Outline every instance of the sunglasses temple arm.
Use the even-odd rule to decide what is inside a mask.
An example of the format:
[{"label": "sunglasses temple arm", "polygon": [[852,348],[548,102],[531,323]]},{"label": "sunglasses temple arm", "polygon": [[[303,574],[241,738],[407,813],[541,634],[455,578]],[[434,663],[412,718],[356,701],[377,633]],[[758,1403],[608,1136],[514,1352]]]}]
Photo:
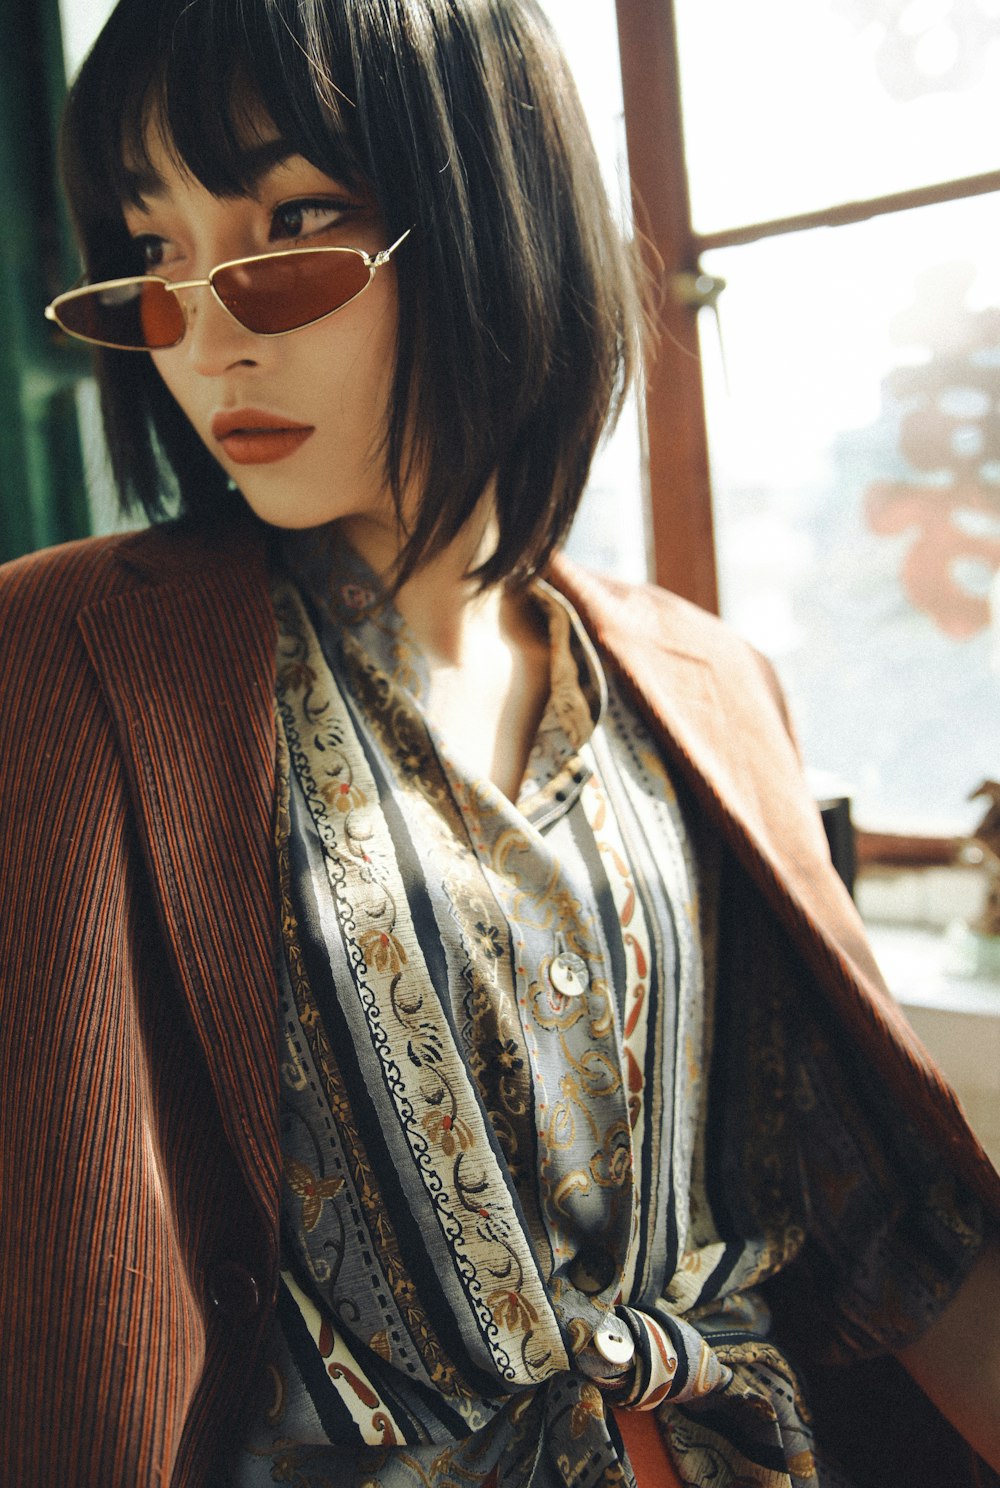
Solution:
[{"label": "sunglasses temple arm", "polygon": [[390,246],[377,256],[377,261],[381,263],[387,262],[390,257],[412,232],[413,228],[407,228],[399,238]]}]

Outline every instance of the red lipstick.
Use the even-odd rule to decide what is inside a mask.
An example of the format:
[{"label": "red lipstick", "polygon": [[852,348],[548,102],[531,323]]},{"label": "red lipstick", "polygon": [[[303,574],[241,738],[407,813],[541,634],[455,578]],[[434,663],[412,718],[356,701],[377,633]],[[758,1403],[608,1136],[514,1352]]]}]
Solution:
[{"label": "red lipstick", "polygon": [[293,454],[314,433],[314,426],[300,424],[283,416],[252,408],[216,413],[211,422],[211,434],[220,443],[228,458],[237,464],[248,465],[272,463]]}]

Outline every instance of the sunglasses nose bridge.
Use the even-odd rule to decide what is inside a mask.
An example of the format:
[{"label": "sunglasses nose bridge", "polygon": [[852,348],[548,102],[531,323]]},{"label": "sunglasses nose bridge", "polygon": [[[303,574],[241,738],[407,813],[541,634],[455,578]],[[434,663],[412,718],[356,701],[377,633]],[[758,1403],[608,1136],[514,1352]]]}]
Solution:
[{"label": "sunglasses nose bridge", "polygon": [[163,286],[168,292],[176,294],[180,291],[203,287],[210,287],[212,282],[211,277],[207,277],[190,280],[172,282],[170,281],[163,281]]},{"label": "sunglasses nose bridge", "polygon": [[215,269],[207,276],[183,281],[165,282],[163,288],[176,297],[184,318],[186,335],[190,335],[194,326],[198,300],[192,302],[187,296],[186,291],[206,289],[210,292],[210,298],[221,309],[228,320],[244,330],[249,329],[243,321],[225,301],[219,293],[214,280],[219,269]]}]

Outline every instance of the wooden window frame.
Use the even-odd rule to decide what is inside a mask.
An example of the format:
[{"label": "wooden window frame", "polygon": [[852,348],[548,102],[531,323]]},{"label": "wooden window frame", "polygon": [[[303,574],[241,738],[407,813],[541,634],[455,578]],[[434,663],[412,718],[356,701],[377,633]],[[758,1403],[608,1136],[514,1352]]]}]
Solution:
[{"label": "wooden window frame", "polygon": [[[654,578],[656,582],[716,614],[719,606],[705,407],[698,332],[698,300],[677,290],[699,279],[701,254],[711,249],[741,245],[786,233],[852,224],[890,213],[1000,191],[1000,171],[705,234],[693,229],[684,142],[674,0],[616,0],[627,146],[634,216],[645,269],[657,292],[658,335],[648,353],[644,394]],[[858,832],[858,862],[916,866],[956,862],[962,839]]]}]

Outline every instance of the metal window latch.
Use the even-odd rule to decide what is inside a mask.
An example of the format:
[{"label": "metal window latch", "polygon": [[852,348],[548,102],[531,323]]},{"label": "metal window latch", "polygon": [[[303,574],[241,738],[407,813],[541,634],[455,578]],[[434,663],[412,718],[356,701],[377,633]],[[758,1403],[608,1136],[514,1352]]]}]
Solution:
[{"label": "metal window latch", "polygon": [[685,306],[698,310],[706,308],[717,310],[717,303],[726,285],[725,279],[702,272],[681,271],[672,275],[670,281],[670,289],[676,301]]},{"label": "metal window latch", "polygon": [[669,286],[676,302],[682,306],[695,312],[705,309],[709,310],[714,320],[719,350],[719,357],[723,386],[728,396],[730,385],[718,301],[728,282],[722,277],[694,271],[679,271],[670,276]]}]

